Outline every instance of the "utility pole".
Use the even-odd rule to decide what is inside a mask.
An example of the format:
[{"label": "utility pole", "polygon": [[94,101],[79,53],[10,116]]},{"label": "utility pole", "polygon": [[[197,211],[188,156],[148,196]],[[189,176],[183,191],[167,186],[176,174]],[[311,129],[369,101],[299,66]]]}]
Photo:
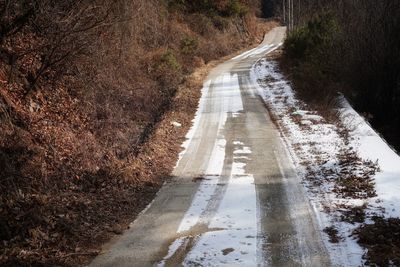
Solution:
[{"label": "utility pole", "polygon": [[298,12],[297,10],[298,13],[297,18],[297,25],[300,25],[301,11],[301,0],[299,0],[297,4],[298,6],[298,10],[297,8]]},{"label": "utility pole", "polygon": [[285,3],[286,5],[285,0],[282,0],[282,7],[283,21],[285,25],[286,23],[286,12]]},{"label": "utility pole", "polygon": [[288,17],[288,21],[287,26],[289,31],[290,31],[290,27],[292,26],[291,22],[290,13],[290,5],[291,7],[290,1],[292,0],[287,0],[287,7]]},{"label": "utility pole", "polygon": [[294,17],[295,13],[298,13],[298,17],[297,15],[296,18],[298,21],[300,17],[300,0],[298,0],[299,10],[298,12],[295,12],[294,3],[295,0],[282,0],[283,22],[287,25],[288,29],[288,31],[292,31],[294,28],[294,23],[295,19]]},{"label": "utility pole", "polygon": [[293,22],[293,0],[288,0],[288,30],[291,31],[293,27],[292,28]]},{"label": "utility pole", "polygon": [[293,30],[294,26],[294,0],[291,0],[291,30]]}]

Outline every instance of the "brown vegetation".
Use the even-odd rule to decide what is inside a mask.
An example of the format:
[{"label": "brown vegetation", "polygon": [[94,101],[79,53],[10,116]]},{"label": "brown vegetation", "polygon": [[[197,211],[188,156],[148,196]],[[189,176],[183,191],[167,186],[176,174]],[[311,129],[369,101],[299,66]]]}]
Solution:
[{"label": "brown vegetation", "polygon": [[339,243],[342,239],[339,235],[339,233],[337,229],[333,226],[325,227],[323,231],[329,236],[329,241],[333,243]]},{"label": "brown vegetation", "polygon": [[339,159],[338,166],[340,169],[339,177],[336,181],[335,185],[334,192],[343,197],[348,197],[356,199],[364,199],[371,198],[376,196],[374,177],[375,174],[378,170],[378,165],[370,161],[363,160],[359,157],[355,151],[349,151],[348,148],[342,150],[338,156]]},{"label": "brown vegetation", "polygon": [[372,266],[400,266],[400,219],[394,218],[385,219],[380,217],[374,217],[372,223],[361,226],[355,232],[359,239],[359,243],[365,246],[368,250],[366,257],[366,264]]},{"label": "brown vegetation", "polygon": [[[254,14],[258,1],[235,1],[242,9],[234,9],[240,13],[210,12],[206,10],[180,9],[164,1],[153,0],[145,1],[46,1],[0,0],[0,239],[0,265],[73,265],[97,253],[98,245],[107,239],[111,233],[120,233],[134,216],[146,205],[173,168],[182,139],[191,122],[199,96],[199,79],[193,84],[187,77],[194,69],[251,43],[262,30]],[[181,129],[170,124],[175,120],[182,124]]]}]

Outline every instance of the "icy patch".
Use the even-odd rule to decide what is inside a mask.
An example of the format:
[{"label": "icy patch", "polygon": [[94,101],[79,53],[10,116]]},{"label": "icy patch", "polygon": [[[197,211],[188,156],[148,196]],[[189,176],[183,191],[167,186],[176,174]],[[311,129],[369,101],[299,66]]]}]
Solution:
[{"label": "icy patch", "polygon": [[232,117],[235,118],[239,117],[240,115],[241,114],[237,112],[233,112],[235,113],[232,113]]},{"label": "icy patch", "polygon": [[201,92],[201,97],[199,101],[198,107],[193,120],[192,121],[192,126],[186,135],[186,140],[182,143],[181,147],[183,148],[183,151],[179,153],[179,157],[176,163],[175,168],[177,167],[184,154],[185,154],[189,145],[193,138],[196,131],[199,126],[201,117],[201,115],[203,112],[204,108],[204,104],[206,100],[206,95],[207,97],[209,89],[211,82],[210,80],[204,83]]},{"label": "icy patch", "polygon": [[223,108],[222,106],[222,111],[226,113],[231,113],[236,114],[241,111],[243,111],[243,106],[240,89],[239,82],[237,74],[231,75],[231,73],[224,73],[222,76],[222,84],[215,88],[217,95],[218,99],[222,102]]},{"label": "icy patch", "polygon": [[[238,140],[232,143],[236,148],[233,157],[232,169],[228,180],[221,183],[221,178],[217,175],[205,175],[189,209],[186,213],[177,232],[186,235],[177,239],[170,245],[168,255],[158,264],[163,267],[167,260],[171,257],[188,242],[193,242],[194,246],[190,249],[183,262],[183,266],[194,266],[199,263],[203,266],[257,266],[257,241],[258,225],[256,192],[253,175],[245,173],[247,155],[251,154],[251,150]],[[226,142],[223,138],[216,142],[207,170],[208,174],[221,174],[224,161]],[[198,225],[206,227],[204,232],[195,232]],[[215,195],[222,187],[226,187],[226,190],[222,190],[222,195]],[[221,197],[220,203],[210,205],[210,203]],[[191,240],[187,241],[193,229]],[[217,210],[206,210],[211,208]]]},{"label": "icy patch", "polygon": [[236,149],[234,152],[234,154],[250,154],[251,152],[250,148],[245,146],[244,145],[242,149]]},{"label": "icy patch", "polygon": [[233,144],[243,148],[235,150],[230,178],[227,187],[226,191],[215,215],[211,220],[208,229],[224,229],[219,231],[208,232],[200,236],[195,246],[186,258],[184,264],[189,265],[199,263],[203,266],[257,266],[257,213],[256,194],[253,175],[246,175],[245,169],[246,163],[240,162],[241,156],[236,156],[236,154],[243,152],[250,154],[251,150],[239,141],[234,141]]},{"label": "icy patch", "polygon": [[[260,49],[259,47],[255,47],[257,48],[254,48],[233,58],[232,59],[232,60],[236,60],[240,59],[241,60],[248,57],[249,56],[259,53],[257,52],[261,50]],[[262,49],[266,50],[265,51],[269,49],[271,45],[267,45],[262,47],[261,48]]]},{"label": "icy patch", "polygon": [[187,240],[186,238],[182,238],[182,237],[177,239],[170,245],[167,256],[165,256],[163,260],[156,266],[160,267],[165,266],[166,261],[171,258],[178,249],[184,245]]},{"label": "icy patch", "polygon": [[223,165],[225,158],[225,154],[226,140],[224,139],[217,139],[216,143],[214,147],[208,167],[206,171],[205,176],[210,175],[220,175],[222,171]]},{"label": "icy patch", "polygon": [[205,176],[206,181],[202,182],[197,192],[196,193],[191,205],[181,222],[177,232],[180,233],[190,230],[193,227],[199,222],[201,214],[203,214],[205,211],[209,202],[212,198],[214,192],[218,185],[218,180],[213,177],[209,177]]},{"label": "icy patch", "polygon": [[214,231],[205,233],[200,236],[195,246],[187,256],[183,264],[189,266],[199,264],[202,266],[257,266],[257,213],[256,194],[253,175],[244,175],[244,170],[245,164],[234,162],[232,168],[232,174],[223,199],[218,209],[216,214],[212,219],[209,225],[209,229],[224,229],[219,231]]},{"label": "icy patch", "polygon": [[[212,155],[208,166],[207,171],[203,178],[204,179],[195,195],[191,205],[184,217],[179,227],[177,232],[179,233],[190,230],[194,226],[199,222],[201,214],[204,212],[209,202],[212,198],[214,192],[217,186],[218,180],[218,175],[221,174],[225,157],[225,153],[226,139],[218,139],[214,147]],[[213,175],[209,177],[207,174]]]}]

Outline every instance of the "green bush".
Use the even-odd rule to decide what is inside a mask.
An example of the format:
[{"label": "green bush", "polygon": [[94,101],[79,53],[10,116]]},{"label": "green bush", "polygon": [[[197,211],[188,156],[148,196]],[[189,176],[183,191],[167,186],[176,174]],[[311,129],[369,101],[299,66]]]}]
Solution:
[{"label": "green bush", "polygon": [[285,59],[292,67],[293,78],[295,82],[297,91],[299,92],[301,97],[307,101],[317,102],[325,99],[334,94],[336,89],[329,81],[333,80],[336,74],[333,70],[335,51],[337,48],[337,40],[340,35],[338,24],[333,16],[327,15],[318,16],[309,21],[306,25],[297,28],[290,32],[284,44]]},{"label": "green bush", "polygon": [[188,55],[186,54],[191,54],[195,52],[195,51],[198,47],[198,41],[196,38],[189,36],[185,36],[181,41],[180,48],[182,53]]},{"label": "green bush", "polygon": [[155,68],[155,72],[154,74],[158,81],[161,86],[160,88],[160,92],[163,96],[170,97],[175,92],[177,85],[181,82],[183,78],[182,67],[172,50],[166,50],[160,57],[156,63]]},{"label": "green bush", "polygon": [[167,3],[169,8],[172,9],[181,10],[186,9],[186,4],[187,4],[185,0],[168,0]]},{"label": "green bush", "polygon": [[224,17],[219,16],[216,16],[212,17],[212,22],[214,27],[218,29],[219,31],[223,31],[227,29],[229,26],[229,19]]},{"label": "green bush", "polygon": [[339,32],[339,26],[334,17],[328,14],[329,15],[321,15],[309,21],[305,26],[299,27],[290,32],[284,43],[284,49],[287,56],[291,59],[302,60],[309,56],[314,57],[321,54],[327,49],[332,46]]},{"label": "green bush", "polygon": [[202,13],[208,16],[242,16],[246,14],[248,10],[245,4],[242,3],[238,0],[230,0],[226,3],[219,3],[225,1],[205,0],[169,0],[167,5],[171,8],[188,11],[192,13],[196,13],[197,12]]},{"label": "green bush", "polygon": [[167,50],[164,54],[161,55],[160,60],[158,67],[160,70],[167,69],[177,72],[178,72],[181,70],[181,66],[174,54],[171,50]]},{"label": "green bush", "polygon": [[237,0],[230,0],[228,5],[226,9],[226,12],[228,16],[241,16],[245,15],[248,11],[246,7],[243,5]]},{"label": "green bush", "polygon": [[284,49],[286,56],[287,56],[291,59],[303,59],[309,46],[308,43],[309,39],[309,35],[308,30],[306,27],[300,27],[291,32],[286,39],[284,45]]},{"label": "green bush", "polygon": [[194,13],[199,12],[204,13],[208,15],[216,15],[216,11],[213,0],[169,0],[167,5],[171,8],[189,11],[189,12]]}]

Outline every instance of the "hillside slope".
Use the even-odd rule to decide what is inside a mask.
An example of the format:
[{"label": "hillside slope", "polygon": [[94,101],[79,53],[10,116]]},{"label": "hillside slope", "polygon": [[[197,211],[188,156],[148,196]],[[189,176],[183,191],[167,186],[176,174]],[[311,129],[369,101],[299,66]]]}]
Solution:
[{"label": "hillside slope", "polygon": [[[98,246],[112,234],[121,232],[132,218],[149,202],[161,183],[168,177],[179,152],[179,146],[194,114],[199,96],[201,75],[188,78],[195,68],[205,68],[205,63],[229,54],[254,42],[261,36],[266,27],[256,19],[259,1],[215,1],[206,5],[196,2],[151,0],[147,1],[93,1],[89,3],[78,1],[60,1],[56,2],[15,0],[0,2],[0,187],[1,191],[0,204],[0,265],[74,265],[97,253]],[[177,120],[182,127],[171,125]]]}]

